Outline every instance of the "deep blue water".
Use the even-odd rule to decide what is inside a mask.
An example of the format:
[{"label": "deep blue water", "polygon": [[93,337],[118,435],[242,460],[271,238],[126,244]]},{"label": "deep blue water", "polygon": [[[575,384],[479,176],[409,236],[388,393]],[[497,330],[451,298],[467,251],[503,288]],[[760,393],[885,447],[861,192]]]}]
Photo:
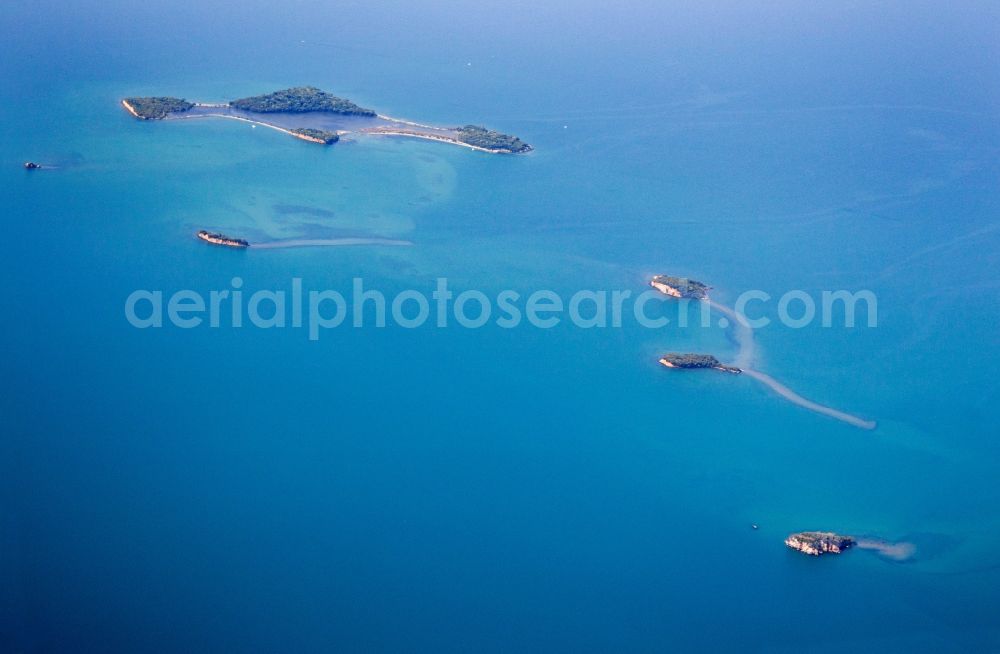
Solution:
[{"label": "deep blue water", "polygon": [[[553,651],[990,651],[1000,647],[999,399],[1000,231],[998,10],[990,3],[907,3],[686,7],[656,2],[582,5],[358,3],[92,3],[43,1],[0,10],[0,200],[3,313],[0,354],[0,652]],[[676,348],[733,354],[721,329],[579,329],[337,328],[311,343],[303,329],[133,329],[123,316],[124,299],[135,289],[224,289],[239,275],[246,290],[286,289],[294,276],[311,288],[349,290],[353,276],[390,295],[447,277],[455,291],[642,289],[650,273],[682,273],[712,282],[722,302],[748,291],[872,289],[880,302],[877,328],[768,327],[757,333],[759,367],[810,398],[880,421],[867,433],[789,405],[749,379],[709,374],[673,375],[654,366],[656,354]],[[364,139],[323,148],[228,120],[142,124],[116,106],[125,95],[168,94],[215,102],[297,84],[314,84],[394,116],[444,124],[478,122],[519,135],[537,147],[529,157],[498,157],[428,142]],[[916,542],[915,560],[896,564],[864,551],[812,560],[781,546],[787,532],[827,528]],[[202,226],[263,238],[367,236],[413,240],[413,248],[337,248],[235,252],[202,245],[190,236]],[[28,158],[60,166],[30,174],[19,167]]]}]

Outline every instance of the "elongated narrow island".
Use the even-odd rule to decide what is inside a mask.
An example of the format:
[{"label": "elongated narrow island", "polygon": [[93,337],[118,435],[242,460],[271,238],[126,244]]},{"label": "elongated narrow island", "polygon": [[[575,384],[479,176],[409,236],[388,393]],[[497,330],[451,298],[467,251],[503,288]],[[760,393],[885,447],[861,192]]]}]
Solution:
[{"label": "elongated narrow island", "polygon": [[243,98],[224,103],[199,103],[173,97],[130,97],[122,99],[122,106],[137,119],[156,120],[220,117],[244,121],[278,130],[306,141],[327,145],[337,143],[346,134],[377,136],[399,136],[438,141],[494,154],[520,154],[530,152],[533,147],[517,137],[476,125],[457,127],[432,126],[390,117],[312,86],[285,89],[266,94]]},{"label": "elongated narrow island", "polygon": [[466,144],[491,151],[509,153],[518,153],[530,151],[532,147],[516,137],[475,125],[467,125],[457,130],[459,140]]},{"label": "elongated narrow island", "polygon": [[233,238],[217,232],[212,232],[205,230],[201,230],[196,233],[198,238],[211,244],[237,248],[246,248],[250,246],[249,242],[241,238]]},{"label": "elongated narrow island", "polygon": [[687,353],[666,353],[659,360],[660,364],[668,368],[685,369],[713,369],[735,374],[739,374],[743,371],[739,368],[722,364],[718,359],[713,356],[705,354]]}]

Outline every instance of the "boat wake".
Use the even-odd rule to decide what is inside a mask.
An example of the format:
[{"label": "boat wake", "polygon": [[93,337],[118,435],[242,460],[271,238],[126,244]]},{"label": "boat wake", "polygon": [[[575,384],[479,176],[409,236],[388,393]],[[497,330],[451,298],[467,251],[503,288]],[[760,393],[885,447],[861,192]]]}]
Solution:
[{"label": "boat wake", "polygon": [[709,300],[710,307],[730,318],[734,337],[738,347],[738,352],[733,365],[739,368],[747,375],[761,382],[779,395],[792,403],[817,413],[833,418],[862,429],[871,430],[876,429],[876,423],[818,403],[801,396],[769,375],[755,370],[751,367],[754,359],[755,347],[752,330],[745,318],[732,309]]},{"label": "boat wake", "polygon": [[309,247],[327,247],[370,245],[393,246],[410,246],[414,244],[410,241],[403,240],[376,238],[340,238],[336,239],[297,239],[252,243],[252,250]]}]

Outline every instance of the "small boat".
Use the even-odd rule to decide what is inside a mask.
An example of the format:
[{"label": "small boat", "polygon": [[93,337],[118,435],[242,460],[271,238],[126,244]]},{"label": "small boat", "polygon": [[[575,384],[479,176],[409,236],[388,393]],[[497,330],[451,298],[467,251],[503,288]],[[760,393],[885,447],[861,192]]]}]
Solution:
[{"label": "small boat", "polygon": [[217,232],[210,232],[206,230],[200,230],[197,234],[198,238],[212,244],[238,248],[245,248],[250,246],[249,242],[244,239],[229,237]]},{"label": "small boat", "polygon": [[28,170],[32,170],[39,169],[42,167],[40,164],[33,162],[29,161],[24,163],[24,168]]}]

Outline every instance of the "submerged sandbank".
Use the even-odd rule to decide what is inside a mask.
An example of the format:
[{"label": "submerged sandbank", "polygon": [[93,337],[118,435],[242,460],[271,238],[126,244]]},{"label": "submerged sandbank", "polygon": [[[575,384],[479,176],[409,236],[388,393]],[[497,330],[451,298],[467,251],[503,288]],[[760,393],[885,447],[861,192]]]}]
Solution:
[{"label": "submerged sandbank", "polygon": [[875,538],[857,538],[856,545],[859,549],[872,550],[884,557],[896,561],[906,561],[914,557],[916,550],[916,544],[909,542],[892,542]]},{"label": "submerged sandbank", "polygon": [[377,238],[339,238],[335,239],[295,239],[265,242],[252,244],[253,250],[266,249],[317,247],[351,246],[366,245],[396,246],[412,246],[413,242],[405,240]]},{"label": "submerged sandbank", "polygon": [[861,418],[805,398],[770,376],[752,368],[755,351],[755,343],[752,330],[743,316],[732,309],[708,299],[710,306],[730,318],[735,340],[738,346],[738,351],[733,365],[749,376],[761,382],[782,397],[799,406],[817,413],[833,418],[862,429],[873,430],[878,426],[876,422]]},{"label": "submerged sandbank", "polygon": [[833,418],[862,429],[871,430],[877,428],[877,423],[810,400],[798,394],[772,377],[753,368],[756,347],[752,330],[745,318],[729,307],[720,304],[706,297],[702,301],[707,302],[709,306],[730,319],[729,325],[732,329],[733,337],[737,345],[737,355],[730,365],[767,386],[780,396],[796,405],[814,412]]},{"label": "submerged sandbank", "polygon": [[877,425],[875,421],[866,420],[810,400],[796,393],[770,376],[749,368],[742,368],[745,374],[763,383],[782,397],[795,404],[807,409],[836,419],[859,428],[869,430],[875,429]]}]

